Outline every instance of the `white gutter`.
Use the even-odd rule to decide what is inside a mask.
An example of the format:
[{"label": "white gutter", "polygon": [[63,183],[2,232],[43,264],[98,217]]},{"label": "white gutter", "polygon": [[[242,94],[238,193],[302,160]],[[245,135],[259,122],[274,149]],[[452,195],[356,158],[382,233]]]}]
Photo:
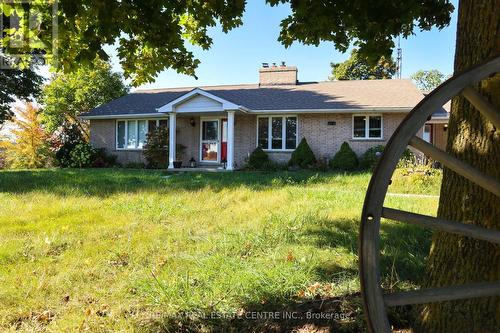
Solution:
[{"label": "white gutter", "polygon": [[[218,110],[204,111],[197,111],[199,110],[193,111],[177,112],[177,114],[184,114],[184,113],[188,114],[195,113],[203,113],[218,112],[237,111],[241,111],[244,113],[252,113],[252,110],[249,109],[243,106],[238,106],[237,108],[233,109],[224,109],[222,108]],[[155,110],[160,113],[163,114],[168,114],[176,111],[163,111],[159,110],[162,108],[156,108]]]},{"label": "white gutter", "polygon": [[272,110],[252,110],[248,113],[256,114],[285,113],[289,114],[298,113],[361,113],[366,112],[389,113],[394,113],[409,112],[414,108],[408,107],[399,107],[395,108],[369,108],[347,109],[294,109]]},{"label": "white gutter", "polygon": [[126,114],[112,115],[108,115],[80,116],[78,117],[85,120],[94,119],[120,119],[127,118],[125,119],[138,118],[166,118],[165,114],[153,113],[148,113],[146,114]]},{"label": "white gutter", "polygon": [[[292,109],[270,110],[252,110],[239,105],[238,110],[248,114],[300,114],[302,113],[315,114],[327,113],[331,114],[354,113],[374,112],[381,113],[401,113],[410,112],[413,108],[408,107],[386,108],[369,108],[347,109]],[[112,119],[135,118],[163,118],[171,112],[164,112],[160,113],[135,114],[111,115],[80,116],[80,118],[85,120],[92,119]],[[216,112],[224,112],[229,110],[221,110]],[[201,113],[208,113],[206,112],[198,112]]]}]

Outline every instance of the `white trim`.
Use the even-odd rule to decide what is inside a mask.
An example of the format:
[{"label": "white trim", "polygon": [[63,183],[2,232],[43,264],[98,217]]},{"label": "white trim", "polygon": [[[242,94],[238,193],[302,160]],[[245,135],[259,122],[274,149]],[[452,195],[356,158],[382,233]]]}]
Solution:
[{"label": "white trim", "polygon": [[[293,152],[298,145],[299,141],[299,118],[297,114],[269,114],[267,115],[257,115],[256,130],[256,147],[260,146],[259,145],[259,118],[268,118],[268,147],[267,149],[262,149],[266,152]],[[269,147],[272,147],[272,118],[275,117],[282,118],[282,149],[273,149]],[[286,117],[292,117],[296,118],[296,137],[295,148],[291,149],[286,149]]]},{"label": "white trim", "polygon": [[[199,151],[199,159],[200,163],[215,164],[220,164],[221,148],[221,138],[220,140],[221,135],[220,130],[221,132],[221,119],[225,117],[200,117],[200,130]],[[206,161],[202,159],[203,151],[202,152],[203,138],[203,122],[206,121],[217,121],[217,161]],[[213,140],[207,140],[210,141],[215,141]]]},{"label": "white trim", "polygon": [[177,105],[187,101],[192,98],[199,95],[203,96],[218,102],[222,104],[221,109],[216,111],[236,110],[240,109],[240,106],[205,91],[199,88],[195,88],[189,92],[179,97],[165,105],[156,109],[160,113],[172,113]]},{"label": "white trim", "polygon": [[[361,114],[354,114],[352,115],[351,128],[352,129],[351,134],[351,139],[354,140],[383,140],[384,136],[384,118],[382,114],[369,114],[363,113]],[[381,132],[381,136],[379,137],[369,137],[369,117],[377,117],[378,115],[381,119],[381,129],[380,127]],[[354,134],[354,117],[358,117],[365,117],[365,137],[355,137]]]},{"label": "white trim", "polygon": [[365,113],[363,112],[394,113],[409,112],[414,108],[410,107],[382,107],[378,108],[368,108],[346,109],[293,109],[271,110],[249,110],[249,113],[254,114],[280,114],[284,113],[292,115],[299,114],[322,113],[334,113],[338,114],[347,113]]},{"label": "white trim", "polygon": [[176,113],[171,113],[169,116],[169,153],[168,151],[169,160],[168,169],[174,169],[174,161],[176,161],[176,147],[177,143],[176,136],[176,129],[177,125],[176,118]]},{"label": "white trim", "polygon": [[[234,168],[234,141],[235,143],[234,136],[234,123],[235,111],[228,111],[227,114],[227,154],[226,163],[227,161],[226,169],[229,170],[233,170]],[[223,119],[222,121],[222,125],[224,123]],[[221,138],[221,142],[222,144],[222,140]]]},{"label": "white trim", "polygon": [[[234,108],[225,110],[219,110],[222,112],[230,110],[237,110],[246,113],[259,115],[260,114],[287,114],[291,115],[302,114],[312,114],[316,113],[319,114],[325,113],[334,114],[372,112],[385,113],[400,113],[409,112],[413,109],[409,107],[379,108],[353,109],[293,109],[271,110],[252,110],[242,106],[237,106],[233,104]],[[153,117],[164,118],[167,111],[159,111],[166,106],[164,106],[158,109],[158,113],[137,114],[115,115],[105,115],[83,116],[79,117],[84,120],[99,119],[105,119],[138,118],[147,117],[151,118]]]},{"label": "white trim", "polygon": [[[147,133],[149,133],[149,121],[156,121],[156,126],[158,127],[161,120],[168,120],[168,118],[157,119],[149,118],[138,119],[134,118],[131,119],[115,119],[115,150],[120,151],[142,151],[144,147],[127,148],[128,136],[128,121],[134,121],[137,123],[136,128],[137,142],[137,146],[139,143],[139,130],[138,121],[146,121]],[[125,139],[123,148],[118,148],[118,122],[125,122]]]},{"label": "white trim", "polygon": [[84,120],[97,119],[127,119],[148,118],[159,118],[168,119],[165,114],[153,113],[149,113],[147,114],[139,114],[111,115],[107,115],[85,116],[79,116],[80,118]]}]

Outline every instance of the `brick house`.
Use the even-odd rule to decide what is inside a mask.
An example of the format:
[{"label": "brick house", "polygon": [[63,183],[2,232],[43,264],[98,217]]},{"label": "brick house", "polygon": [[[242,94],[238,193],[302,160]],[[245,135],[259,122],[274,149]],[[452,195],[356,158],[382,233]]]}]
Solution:
[{"label": "brick house", "polygon": [[[446,150],[447,138],[447,132],[449,117],[451,107],[451,103],[449,100],[443,107],[436,111],[426,123],[423,130],[423,139],[428,142],[432,144],[438,148],[444,151]],[[422,94],[426,95],[427,91]]]},{"label": "brick house", "polygon": [[[301,82],[297,80],[297,68],[292,66],[263,66],[259,71],[259,84],[195,87],[137,91],[98,107],[81,117],[90,121],[90,140],[94,147],[103,148],[116,155],[121,163],[144,162],[142,150],[148,132],[157,126],[167,126],[169,130],[169,140],[187,147],[181,161],[186,167],[193,158],[199,166],[219,166],[225,161],[229,170],[242,167],[250,153],[258,146],[262,147],[273,160],[286,163],[302,138],[306,138],[317,158],[331,159],[345,140],[359,156],[374,145],[384,145],[409,111],[422,99],[423,95],[410,80],[388,80]],[[176,144],[169,144],[169,168],[173,168],[176,157]]]}]

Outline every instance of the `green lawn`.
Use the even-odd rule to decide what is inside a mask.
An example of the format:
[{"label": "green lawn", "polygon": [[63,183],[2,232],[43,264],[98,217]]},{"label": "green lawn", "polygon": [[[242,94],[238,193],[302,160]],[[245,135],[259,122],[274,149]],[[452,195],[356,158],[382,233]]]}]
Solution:
[{"label": "green lawn", "polygon": [[[262,325],[271,325],[250,319],[231,319],[231,314],[263,309],[275,310],[297,308],[318,298],[326,300],[359,292],[357,261],[357,239],[360,212],[370,173],[348,175],[332,173],[294,172],[264,173],[241,172],[212,174],[171,174],[160,171],[138,170],[42,170],[38,171],[0,171],[0,331],[38,331],[56,332],[86,330],[94,332],[121,331],[216,331],[237,327],[251,331]],[[384,285],[393,288],[406,288],[419,284],[430,242],[430,232],[412,226],[384,221],[382,235]],[[417,177],[394,175],[389,192],[439,195],[440,175]],[[386,201],[387,206],[428,214],[435,214],[438,201],[436,196],[412,196],[390,195]],[[338,322],[340,328],[350,329],[361,323],[359,302],[350,300],[341,304],[343,310],[356,314],[356,320],[349,319]],[[199,314],[210,314],[214,312],[228,316],[200,318]]]}]

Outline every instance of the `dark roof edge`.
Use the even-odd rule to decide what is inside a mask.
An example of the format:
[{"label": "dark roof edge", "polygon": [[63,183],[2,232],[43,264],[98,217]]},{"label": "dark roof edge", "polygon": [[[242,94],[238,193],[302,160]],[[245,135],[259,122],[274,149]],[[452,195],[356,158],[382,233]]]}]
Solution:
[{"label": "dark roof edge", "polygon": [[[410,107],[380,107],[378,108],[364,108],[342,109],[287,109],[265,110],[248,110],[247,114],[253,115],[266,114],[284,114],[288,113],[293,114],[309,113],[310,114],[333,113],[337,114],[346,113],[364,113],[368,112],[391,113],[409,112],[414,108]],[[163,117],[169,113],[161,113],[156,113],[126,114],[93,115],[89,115],[89,112],[78,116],[83,119],[117,119],[138,118],[159,117]]]}]

